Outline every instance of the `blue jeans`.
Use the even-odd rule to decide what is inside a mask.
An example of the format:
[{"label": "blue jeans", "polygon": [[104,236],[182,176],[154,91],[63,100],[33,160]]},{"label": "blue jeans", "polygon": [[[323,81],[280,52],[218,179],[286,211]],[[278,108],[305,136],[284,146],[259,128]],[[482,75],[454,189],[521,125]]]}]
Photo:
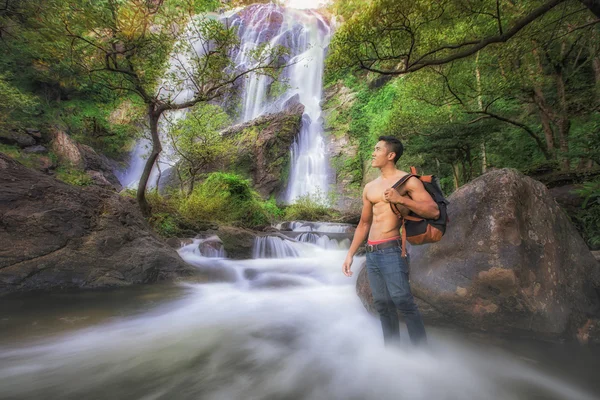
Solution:
[{"label": "blue jeans", "polygon": [[375,309],[379,313],[383,332],[384,342],[387,345],[399,343],[400,337],[397,309],[401,312],[405,321],[411,342],[415,345],[426,343],[426,335],[423,321],[410,289],[408,274],[409,274],[408,257],[403,259],[400,247],[392,247],[366,253],[366,263],[368,277],[373,296]]}]

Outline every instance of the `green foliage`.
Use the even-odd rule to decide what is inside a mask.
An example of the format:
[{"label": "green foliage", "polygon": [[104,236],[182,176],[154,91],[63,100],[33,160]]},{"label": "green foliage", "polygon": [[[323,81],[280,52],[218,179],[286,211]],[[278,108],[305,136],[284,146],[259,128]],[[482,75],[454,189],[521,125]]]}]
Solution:
[{"label": "green foliage", "polygon": [[[8,145],[0,143],[0,152],[15,160],[19,162],[25,166],[30,168],[37,169],[40,164],[40,159],[45,156],[34,154],[29,154],[22,152],[18,146],[12,145]],[[51,152],[48,156],[51,158],[54,158],[54,156]]]},{"label": "green foliage", "polygon": [[589,247],[595,249],[600,249],[600,180],[597,180],[584,183],[582,188],[575,191],[585,200],[583,201],[582,208],[574,217],[576,225],[581,226],[580,230]]},{"label": "green foliage", "polygon": [[0,74],[0,99],[3,99],[0,102],[0,129],[9,129],[14,126],[16,120],[21,119],[21,120],[29,116],[37,104],[37,100],[34,96],[22,92],[18,88],[11,84],[5,74]]},{"label": "green foliage", "polygon": [[280,213],[274,201],[263,202],[257,192],[252,189],[250,181],[229,173],[216,172],[209,175],[203,183],[195,188],[191,195],[180,199],[178,206],[178,210],[182,217],[188,220],[199,220],[216,221],[226,223],[235,223],[248,227],[269,225]]},{"label": "green foliage", "polygon": [[316,195],[307,195],[297,198],[294,203],[286,207],[284,211],[284,219],[289,221],[292,220],[317,221],[329,221],[334,219],[340,215],[337,212],[326,205],[327,203],[323,196],[317,193]]},{"label": "green foliage", "polygon": [[99,103],[93,99],[74,99],[51,105],[45,112],[48,122],[62,122],[76,141],[89,145],[110,157],[119,158],[126,152],[130,150],[131,144],[138,135],[139,128],[137,124],[142,121],[143,109],[140,104],[136,104],[128,99],[118,99],[114,101]]},{"label": "green foliage", "polygon": [[194,107],[187,113],[185,118],[180,120],[170,129],[169,134],[174,148],[180,159],[176,166],[182,179],[188,182],[188,186],[192,188],[198,174],[209,169],[216,169],[221,165],[227,165],[234,152],[234,145],[231,139],[222,137],[219,132],[230,122],[226,113],[217,105],[201,103]]},{"label": "green foliage", "polygon": [[56,168],[55,175],[57,179],[69,184],[77,186],[90,186],[93,182],[92,178],[84,171],[72,166],[64,164]]}]

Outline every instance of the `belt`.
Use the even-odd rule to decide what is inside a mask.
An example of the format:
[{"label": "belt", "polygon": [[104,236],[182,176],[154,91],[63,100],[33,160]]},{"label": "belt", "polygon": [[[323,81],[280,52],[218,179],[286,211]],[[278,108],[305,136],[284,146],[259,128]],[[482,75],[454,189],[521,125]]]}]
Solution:
[{"label": "belt", "polygon": [[401,239],[394,239],[396,240],[391,240],[387,242],[382,243],[373,245],[367,244],[366,247],[366,252],[373,252],[377,250],[380,250],[388,248],[397,247],[401,248]]}]

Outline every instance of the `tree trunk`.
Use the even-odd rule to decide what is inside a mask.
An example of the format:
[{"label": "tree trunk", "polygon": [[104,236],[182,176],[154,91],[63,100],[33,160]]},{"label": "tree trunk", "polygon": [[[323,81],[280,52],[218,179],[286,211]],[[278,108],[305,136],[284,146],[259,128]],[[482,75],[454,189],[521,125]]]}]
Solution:
[{"label": "tree trunk", "polygon": [[568,138],[570,127],[570,121],[568,117],[567,110],[566,89],[563,74],[559,71],[556,75],[556,82],[559,105],[559,112],[557,124],[558,128],[559,143],[561,152],[561,170],[570,170],[570,165],[568,156],[569,148]]},{"label": "tree trunk", "polygon": [[[479,68],[479,58],[480,52],[477,52],[475,63],[476,67],[476,77],[478,96],[478,103],[479,111],[483,111],[483,102],[481,92],[481,76]],[[482,137],[481,147],[480,145],[482,163],[481,165],[482,173],[485,173],[487,169],[487,158],[485,142],[485,137]]]},{"label": "tree trunk", "polygon": [[[533,77],[534,102],[537,106],[541,122],[545,137],[547,152],[555,159],[555,145],[554,132],[552,128],[550,116],[548,114],[548,109],[542,87],[539,83],[535,81],[535,77]],[[544,75],[543,67],[541,61],[538,51],[534,47],[533,53],[537,67],[537,72],[540,76],[540,77]]]},{"label": "tree trunk", "polygon": [[156,184],[155,191],[157,193],[159,192],[159,188],[160,182],[162,176],[162,172],[159,161],[158,163],[157,161],[156,166],[158,171],[158,175],[156,180]]},{"label": "tree trunk", "polygon": [[190,176],[190,181],[188,189],[188,195],[189,197],[192,193],[194,189],[195,183],[195,174],[192,169],[193,168],[189,168],[188,171],[188,172]]},{"label": "tree trunk", "polygon": [[139,183],[137,193],[137,198],[138,204],[142,213],[145,217],[149,217],[151,214],[151,208],[146,199],[146,188],[153,166],[162,150],[162,148],[158,132],[158,121],[162,113],[162,112],[156,110],[156,106],[153,104],[148,105],[148,112],[152,142],[152,150],[147,160],[141,177]]},{"label": "tree trunk", "polygon": [[459,187],[459,167],[457,163],[452,163],[453,170],[454,186],[454,187],[456,191]]},{"label": "tree trunk", "polygon": [[179,180],[180,192],[183,196],[185,193],[185,188],[184,181],[182,176],[180,167],[180,163],[176,163],[175,168]]}]

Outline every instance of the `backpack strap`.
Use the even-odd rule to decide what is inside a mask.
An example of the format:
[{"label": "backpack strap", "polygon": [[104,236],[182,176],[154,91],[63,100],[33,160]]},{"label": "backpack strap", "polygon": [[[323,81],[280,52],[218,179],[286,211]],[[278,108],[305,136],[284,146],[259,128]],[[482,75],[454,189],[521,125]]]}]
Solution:
[{"label": "backpack strap", "polygon": [[411,173],[404,176],[391,187],[394,189],[396,189],[403,185],[408,179],[417,175],[415,175]]},{"label": "backpack strap", "polygon": [[[422,220],[415,217],[408,216],[402,217],[398,212],[398,218],[402,218],[402,230],[401,237],[402,245],[401,243],[402,249],[402,257],[407,257],[406,248],[406,235],[405,220]],[[411,173],[404,176],[397,182],[392,186],[393,189],[397,189],[403,185],[406,181],[412,177],[417,177],[416,172],[416,168],[411,167]],[[390,203],[390,206],[396,215],[396,213],[394,210],[395,203]]]}]

